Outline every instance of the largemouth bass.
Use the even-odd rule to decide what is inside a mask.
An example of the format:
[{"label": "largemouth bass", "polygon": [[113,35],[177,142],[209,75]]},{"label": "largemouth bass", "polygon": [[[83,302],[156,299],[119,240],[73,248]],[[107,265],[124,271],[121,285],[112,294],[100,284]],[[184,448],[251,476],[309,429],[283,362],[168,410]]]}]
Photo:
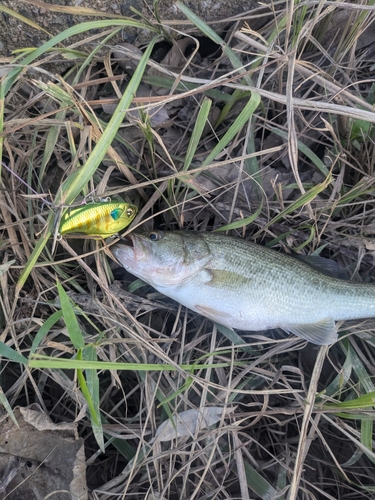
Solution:
[{"label": "largemouth bass", "polygon": [[355,283],[331,277],[292,257],[244,240],[218,234],[183,231],[169,232],[153,231],[142,234],[130,234],[131,244],[118,243],[111,248],[114,256],[129,272],[140,278],[160,292],[196,312],[227,327],[234,329],[256,331],[280,328],[288,333],[297,335],[315,344],[329,345],[338,339],[335,321],[375,317],[375,285]]}]

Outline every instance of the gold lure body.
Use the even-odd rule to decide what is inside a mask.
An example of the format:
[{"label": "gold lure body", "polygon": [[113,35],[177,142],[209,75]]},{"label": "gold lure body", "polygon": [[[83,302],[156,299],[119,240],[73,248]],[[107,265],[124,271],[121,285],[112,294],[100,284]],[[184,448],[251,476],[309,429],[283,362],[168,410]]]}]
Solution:
[{"label": "gold lure body", "polygon": [[137,213],[137,206],[128,203],[113,201],[107,202],[91,203],[67,210],[62,217],[59,228],[59,232],[62,236],[67,233],[83,233],[87,235],[96,235],[106,237],[110,236],[122,230],[131,223]]}]

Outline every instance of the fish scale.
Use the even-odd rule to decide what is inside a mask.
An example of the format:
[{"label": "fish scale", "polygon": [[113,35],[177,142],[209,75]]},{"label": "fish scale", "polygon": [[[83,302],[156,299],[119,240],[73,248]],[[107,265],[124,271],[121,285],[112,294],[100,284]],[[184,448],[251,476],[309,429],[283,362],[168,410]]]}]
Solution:
[{"label": "fish scale", "polygon": [[297,259],[253,243],[219,234],[184,231],[174,232],[153,231],[148,233],[131,235],[132,245],[120,243],[112,247],[113,254],[128,271],[151,285],[159,291],[202,315],[227,327],[241,330],[256,331],[279,328],[321,345],[330,344],[338,339],[334,321],[341,320],[375,317],[375,285],[356,283],[327,276]]}]

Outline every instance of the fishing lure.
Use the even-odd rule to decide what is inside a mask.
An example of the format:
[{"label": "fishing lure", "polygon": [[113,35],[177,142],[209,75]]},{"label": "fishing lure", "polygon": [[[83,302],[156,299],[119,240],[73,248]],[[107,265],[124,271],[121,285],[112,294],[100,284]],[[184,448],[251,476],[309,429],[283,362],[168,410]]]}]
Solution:
[{"label": "fishing lure", "polygon": [[120,231],[130,224],[137,214],[137,207],[129,203],[113,201],[108,202],[92,203],[68,210],[62,217],[59,228],[59,232],[62,236],[67,233],[78,232],[88,235],[97,235],[107,237],[112,235]]}]

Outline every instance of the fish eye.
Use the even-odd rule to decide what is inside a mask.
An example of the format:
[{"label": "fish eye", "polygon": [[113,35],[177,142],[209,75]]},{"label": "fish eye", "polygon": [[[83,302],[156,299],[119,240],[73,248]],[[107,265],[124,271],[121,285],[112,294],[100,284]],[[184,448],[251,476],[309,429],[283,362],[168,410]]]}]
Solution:
[{"label": "fish eye", "polygon": [[133,207],[128,207],[126,210],[126,214],[128,217],[132,217],[133,216],[135,211]]},{"label": "fish eye", "polygon": [[149,235],[149,239],[153,241],[155,241],[160,240],[163,236],[162,232],[158,231],[160,232],[154,231],[156,232],[150,232]]}]

